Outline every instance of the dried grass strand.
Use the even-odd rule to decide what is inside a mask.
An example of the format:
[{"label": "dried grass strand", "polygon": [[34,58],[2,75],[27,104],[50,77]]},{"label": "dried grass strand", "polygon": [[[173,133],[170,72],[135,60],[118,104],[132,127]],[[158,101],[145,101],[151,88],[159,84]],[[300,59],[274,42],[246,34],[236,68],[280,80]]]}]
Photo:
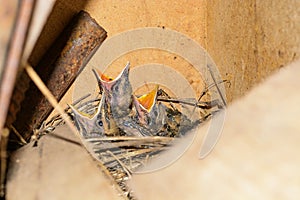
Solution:
[{"label": "dried grass strand", "polygon": [[[84,142],[81,137],[79,133],[68,116],[65,112],[63,108],[59,105],[57,101],[51,92],[43,82],[39,76],[32,67],[32,66],[27,63],[26,62],[25,69],[29,76],[39,89],[46,98],[54,108],[54,109],[58,111],[62,118],[70,128],[70,129],[75,135],[75,136],[79,138],[82,143],[81,144],[85,143]],[[108,179],[116,186],[118,185],[110,173],[107,169],[102,163],[97,160],[97,164]],[[92,157],[91,152],[88,152]],[[119,189],[120,188],[116,189],[119,190]]]},{"label": "dried grass strand", "polygon": [[79,138],[80,138],[79,132],[77,130],[62,107],[59,105],[55,97],[43,82],[39,76],[31,66],[27,63],[26,62],[25,69],[26,71],[29,76],[42,93],[54,108],[54,109],[58,111],[58,112],[66,123],[70,128],[73,133]]}]

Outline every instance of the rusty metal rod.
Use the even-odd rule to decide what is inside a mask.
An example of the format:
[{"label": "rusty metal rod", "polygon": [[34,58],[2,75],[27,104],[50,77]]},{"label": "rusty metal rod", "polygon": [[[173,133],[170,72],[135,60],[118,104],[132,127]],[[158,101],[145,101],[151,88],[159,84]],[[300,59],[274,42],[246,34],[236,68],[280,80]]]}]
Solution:
[{"label": "rusty metal rod", "polygon": [[[61,99],[95,52],[105,39],[107,35],[106,31],[87,13],[81,10],[71,21],[62,32],[42,58],[38,64],[34,69],[58,101]],[[24,138],[28,141],[34,129],[39,127],[51,112],[53,108],[47,100],[40,92],[33,82],[30,82],[29,88],[23,96],[24,100],[21,104],[20,109],[15,106],[13,106],[11,118],[7,120],[8,123],[14,121],[13,125]],[[28,80],[29,78],[27,74],[23,73],[20,80]],[[19,109],[19,111],[14,117],[15,109]],[[16,89],[16,91],[22,91],[22,89]],[[17,103],[12,103],[12,105],[16,105]],[[23,95],[15,95],[20,97]]]}]

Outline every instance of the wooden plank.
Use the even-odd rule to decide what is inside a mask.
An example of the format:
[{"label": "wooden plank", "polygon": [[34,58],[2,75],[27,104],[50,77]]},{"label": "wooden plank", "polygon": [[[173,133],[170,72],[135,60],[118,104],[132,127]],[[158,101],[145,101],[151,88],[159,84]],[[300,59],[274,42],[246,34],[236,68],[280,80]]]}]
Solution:
[{"label": "wooden plank", "polygon": [[[300,95],[298,91],[300,71],[300,60],[286,68],[252,91],[246,96],[233,104],[227,110],[222,137],[211,154],[203,160],[199,160],[200,147],[203,140],[203,135],[209,128],[208,124],[199,130],[199,134],[190,148],[179,160],[170,166],[152,173],[134,175],[132,183],[139,199],[300,199],[300,159],[299,155],[300,127],[299,123],[300,113]],[[152,164],[159,164],[159,160]]]},{"label": "wooden plank", "polygon": [[[82,146],[60,139],[48,136],[43,136],[38,142],[37,147],[33,147],[33,143],[28,144],[15,152],[11,158],[7,184],[7,199],[54,199],[121,199],[112,185],[108,178],[106,178],[95,162]],[[55,130],[54,134],[79,142],[67,126],[63,125]]]}]

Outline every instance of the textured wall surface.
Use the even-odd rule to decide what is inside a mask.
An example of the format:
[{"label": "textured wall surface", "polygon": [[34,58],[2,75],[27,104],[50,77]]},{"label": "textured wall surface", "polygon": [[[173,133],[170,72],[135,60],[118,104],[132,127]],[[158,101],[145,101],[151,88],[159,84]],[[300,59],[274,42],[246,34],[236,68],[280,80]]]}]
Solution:
[{"label": "textured wall surface", "polygon": [[[122,1],[118,0],[110,1],[96,1],[92,0],[83,2],[78,0],[72,1],[63,1],[59,0],[45,29],[41,42],[37,47],[37,55],[32,57],[37,59],[45,50],[54,37],[62,28],[73,14],[82,8],[88,11],[108,33],[108,39],[122,32],[145,27],[159,27],[180,32],[193,39],[206,49],[217,65],[223,78],[229,80],[231,84],[226,84],[227,98],[231,101],[243,95],[252,87],[266,77],[292,61],[300,57],[300,2],[296,0],[288,0],[276,2],[270,0],[264,1],[249,0],[245,1],[223,1],[219,0],[207,1],[203,0],[185,1]],[[201,79],[193,67],[185,59],[166,51],[144,49],[139,51],[131,52],[116,59],[106,72],[115,77],[127,61],[129,60],[133,66],[156,62],[170,66],[186,77],[195,91],[199,93],[203,87]]]},{"label": "textured wall surface", "polygon": [[285,65],[300,57],[300,1],[296,0],[273,1],[269,0],[265,1],[257,1],[253,0],[241,1],[228,0],[230,1],[213,0],[207,3],[207,9],[208,15],[207,19],[208,51],[211,55],[219,67],[223,77],[231,81],[231,86],[227,88],[227,92],[229,100],[233,100],[244,94],[254,85],[266,77]]},{"label": "textured wall surface", "polygon": [[[108,33],[109,38],[121,32],[144,27],[159,27],[180,32],[193,39],[209,52],[219,69],[223,78],[229,80],[231,84],[226,84],[227,96],[229,101],[239,97],[254,85],[281,67],[300,57],[300,2],[296,0],[287,0],[276,2],[270,0],[264,1],[249,0],[245,1],[222,1],[218,0],[208,1],[203,0],[185,1],[122,1],[118,0],[110,1],[106,0],[102,1],[91,0],[87,1],[73,0],[58,0],[38,41],[30,60],[35,65],[74,14],[83,9],[89,12]],[[191,64],[182,58],[171,53],[148,49],[129,53],[116,59],[107,72],[113,76],[117,74],[128,60],[131,61],[133,67],[139,65],[152,62],[164,64],[172,67],[185,76],[191,84],[194,90],[198,93],[202,90],[203,86],[201,79]],[[10,20],[0,20],[4,25]],[[1,32],[2,37],[7,37],[5,32]]]}]

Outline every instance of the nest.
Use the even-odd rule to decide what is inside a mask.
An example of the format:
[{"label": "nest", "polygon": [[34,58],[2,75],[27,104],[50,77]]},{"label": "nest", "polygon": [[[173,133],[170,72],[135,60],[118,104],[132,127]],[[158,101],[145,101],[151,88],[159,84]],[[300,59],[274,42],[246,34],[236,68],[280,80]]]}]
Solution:
[{"label": "nest", "polygon": [[[211,86],[206,88],[200,96],[198,100],[184,99],[176,99],[171,97],[161,89],[158,92],[157,101],[165,104],[167,108],[167,118],[166,123],[163,127],[164,131],[163,135],[158,134],[151,136],[142,137],[126,136],[120,128],[118,133],[111,136],[95,135],[82,137],[86,147],[93,157],[103,165],[112,177],[122,193],[124,194],[121,195],[130,199],[135,199],[133,192],[128,186],[127,182],[130,178],[132,173],[147,165],[152,159],[157,157],[162,152],[172,148],[172,144],[189,133],[191,129],[192,129],[209,119],[213,114],[223,108],[222,103],[218,100],[206,102],[200,101],[208,92]],[[101,98],[101,92],[98,96],[91,100],[87,100],[87,98],[92,95],[87,95],[72,104],[77,109],[83,112],[91,115],[95,113]],[[34,136],[36,140],[45,134],[51,134],[55,128],[65,123],[60,115],[56,115],[42,126],[36,133]],[[181,111],[180,107],[184,107],[185,106],[190,107],[196,115],[197,117],[188,116]],[[70,116],[74,124],[74,116],[69,106],[65,111]]]}]

